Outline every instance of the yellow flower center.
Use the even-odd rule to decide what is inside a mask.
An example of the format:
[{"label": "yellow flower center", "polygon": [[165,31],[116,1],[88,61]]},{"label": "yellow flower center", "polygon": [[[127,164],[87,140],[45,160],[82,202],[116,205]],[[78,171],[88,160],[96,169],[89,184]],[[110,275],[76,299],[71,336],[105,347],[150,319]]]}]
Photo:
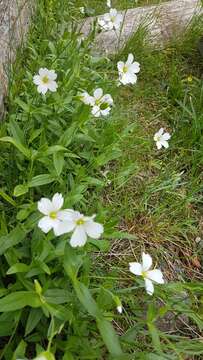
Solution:
[{"label": "yellow flower center", "polygon": [[193,77],[191,75],[189,76],[188,76],[187,80],[188,82],[192,82],[193,81]]},{"label": "yellow flower center", "polygon": [[126,64],[123,68],[123,73],[127,73],[128,72],[128,68]]},{"label": "yellow flower center", "polygon": [[84,219],[80,218],[82,219],[78,219],[76,222],[77,225],[83,225],[85,223]]},{"label": "yellow flower center", "polygon": [[114,22],[116,18],[115,16],[112,16],[111,19],[112,22]]},{"label": "yellow flower center", "polygon": [[142,274],[143,278],[146,278],[147,276],[147,271],[142,271],[141,276]]},{"label": "yellow flower center", "polygon": [[97,99],[95,102],[95,103],[98,107],[100,104],[100,99]]},{"label": "yellow flower center", "polygon": [[42,78],[42,82],[45,84],[47,84],[49,81],[48,75],[47,77],[46,75]]},{"label": "yellow flower center", "polygon": [[57,213],[53,211],[54,212],[50,212],[49,217],[52,219],[56,219],[57,217]]}]

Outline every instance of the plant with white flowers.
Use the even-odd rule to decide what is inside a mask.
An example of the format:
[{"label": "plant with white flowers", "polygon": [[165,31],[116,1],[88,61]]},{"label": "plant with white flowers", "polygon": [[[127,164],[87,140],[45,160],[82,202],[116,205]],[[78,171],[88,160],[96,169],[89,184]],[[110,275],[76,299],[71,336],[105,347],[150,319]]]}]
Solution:
[{"label": "plant with white flowers", "polygon": [[107,7],[111,8],[111,0],[107,0]]},{"label": "plant with white flowers", "polygon": [[98,239],[100,237],[104,230],[103,225],[94,221],[94,219],[96,215],[90,216],[92,217],[85,216],[79,212],[77,211],[71,210],[70,212],[69,210],[68,219],[67,216],[65,221],[63,221],[58,230],[58,235],[62,235],[73,231],[73,233],[70,240],[70,245],[73,247],[81,247],[85,245],[87,241],[87,236],[94,239]]},{"label": "plant with white flowers", "polygon": [[134,62],[134,58],[133,54],[129,54],[126,62],[120,61],[117,64],[117,66],[119,74],[119,82],[123,84],[123,85],[130,84],[135,84],[137,81],[137,75],[135,74],[139,73],[140,69],[140,65],[138,62]]},{"label": "plant with white flowers", "polygon": [[34,84],[37,85],[37,91],[42,94],[45,95],[49,89],[52,92],[56,92],[58,86],[55,80],[56,80],[57,76],[56,72],[53,70],[49,70],[46,68],[40,68],[39,71],[38,75],[34,75],[33,80]]},{"label": "plant with white flowers", "polygon": [[84,104],[89,105],[92,107],[91,113],[96,117],[102,116],[106,116],[110,113],[111,109],[111,107],[113,104],[113,100],[110,94],[103,94],[103,90],[100,88],[99,88],[94,91],[93,96],[90,96],[86,91],[79,95],[80,99]]},{"label": "plant with white flowers", "polygon": [[171,135],[167,132],[164,133],[164,129],[163,128],[159,128],[161,129],[156,133],[155,132],[154,138],[154,142],[155,140],[157,148],[159,151],[162,147],[167,148],[169,147],[168,141],[171,137]]},{"label": "plant with white flowers", "polygon": [[109,30],[119,30],[121,26],[123,19],[123,15],[119,13],[118,12],[116,9],[112,9],[112,7],[109,12],[109,13],[106,14],[100,17],[99,16],[98,22],[99,26],[104,30],[108,31]]},{"label": "plant with white flowers", "polygon": [[113,105],[113,100],[110,94],[107,94],[103,95],[103,90],[100,88],[99,88],[94,91],[93,97],[92,114],[96,117],[103,116],[107,116],[111,110],[111,106]]},{"label": "plant with white flowers", "polygon": [[61,224],[63,220],[69,219],[68,215],[70,210],[61,210],[62,206],[63,206],[64,200],[62,194],[56,193],[52,198],[52,200],[51,200],[47,198],[41,198],[41,199],[38,203],[38,210],[45,216],[40,219],[38,223],[38,226],[44,233],[48,233],[52,228],[53,230],[55,235],[58,236],[59,229]]},{"label": "plant with white flowers", "polygon": [[150,270],[150,269],[152,265],[152,259],[150,255],[143,252],[142,255],[142,263],[134,262],[129,263],[129,269],[131,273],[138,276],[142,276],[145,282],[145,287],[148,294],[151,295],[154,293],[154,287],[153,282],[160,284],[164,284],[163,274],[162,274],[161,270],[157,269]]}]

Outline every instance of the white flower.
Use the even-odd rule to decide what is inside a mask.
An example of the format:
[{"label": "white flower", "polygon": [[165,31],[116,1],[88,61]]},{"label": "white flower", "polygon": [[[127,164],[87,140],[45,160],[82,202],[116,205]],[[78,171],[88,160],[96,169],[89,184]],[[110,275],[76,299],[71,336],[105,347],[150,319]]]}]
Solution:
[{"label": "white flower", "polygon": [[56,237],[63,220],[69,219],[69,215],[68,215],[71,210],[65,209],[67,210],[61,210],[64,200],[62,195],[58,193],[56,193],[52,198],[52,200],[51,200],[47,198],[41,198],[40,202],[39,200],[38,202],[38,209],[41,213],[45,215],[44,217],[40,219],[38,223],[38,227],[45,233],[48,233],[52,228]]},{"label": "white flower", "polygon": [[92,109],[92,114],[96,117],[103,116],[107,116],[109,113],[113,104],[113,100],[110,94],[107,94],[103,95],[103,90],[100,88],[99,88],[95,90],[93,95]]},{"label": "white flower", "polygon": [[145,286],[146,290],[149,295],[152,295],[154,291],[154,287],[153,282],[161,284],[164,284],[163,274],[162,274],[161,270],[157,269],[150,270],[150,269],[152,265],[152,259],[150,255],[143,252],[142,257],[142,263],[139,263],[135,262],[129,263],[129,270],[135,275],[139,275],[143,277],[145,282]]},{"label": "white flower", "polygon": [[33,78],[33,81],[36,86],[37,84],[37,90],[38,92],[43,94],[44,95],[49,89],[51,92],[55,92],[56,91],[58,86],[56,82],[57,75],[54,70],[49,70],[46,68],[40,68],[39,71],[39,75],[35,75]]},{"label": "white flower", "polygon": [[84,15],[85,13],[85,7],[83,6],[81,7],[79,7],[79,9],[80,13]]},{"label": "white flower", "polygon": [[107,7],[111,8],[111,0],[107,0]]},{"label": "white flower", "polygon": [[79,95],[80,100],[85,104],[88,105],[93,105],[94,103],[94,98],[88,94],[89,93],[85,91]]},{"label": "white flower", "polygon": [[134,75],[140,71],[140,64],[137,62],[133,62],[134,58],[133,54],[129,54],[128,57],[127,61],[125,63],[121,61],[120,60],[117,64],[117,66],[119,74],[119,80],[122,84],[126,85],[127,84],[135,84],[137,81],[137,77],[138,76]]},{"label": "white flower", "polygon": [[116,9],[110,9],[109,13],[106,14],[100,17],[99,16],[98,23],[102,29],[107,30],[118,30],[120,27],[123,20],[123,17],[121,13],[120,15]]},{"label": "white flower", "polygon": [[164,148],[168,148],[169,146],[168,141],[171,137],[171,136],[168,132],[164,133],[164,129],[163,128],[159,128],[161,129],[156,133],[155,133],[154,137],[154,141],[156,142],[157,149],[161,149],[163,145]]},{"label": "white flower", "polygon": [[69,210],[68,218],[66,218],[62,225],[58,228],[58,230],[57,234],[60,235],[73,231],[73,233],[70,240],[70,245],[73,247],[80,247],[84,246],[87,241],[87,236],[88,236],[94,239],[98,239],[103,232],[104,230],[102,225],[94,221],[95,215],[94,215],[90,217],[85,216],[79,212],[77,211],[71,210],[70,212]]},{"label": "white flower", "polygon": [[122,305],[120,305],[118,306],[117,307],[118,314],[119,312],[121,314],[123,310]]}]

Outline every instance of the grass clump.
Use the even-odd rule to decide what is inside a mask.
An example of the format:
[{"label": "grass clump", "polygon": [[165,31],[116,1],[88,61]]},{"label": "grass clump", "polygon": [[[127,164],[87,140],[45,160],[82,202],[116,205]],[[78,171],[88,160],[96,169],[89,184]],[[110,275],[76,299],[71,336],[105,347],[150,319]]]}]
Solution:
[{"label": "grass clump", "polygon": [[[173,42],[164,50],[156,51],[147,44],[142,34],[138,32],[121,52],[111,59],[93,56],[90,52],[91,38],[81,42],[76,30],[75,19],[75,6],[61,0],[38,0],[36,14],[29,36],[27,46],[19,55],[13,67],[8,103],[7,119],[1,125],[1,200],[0,204],[1,212],[0,252],[2,256],[0,302],[1,359],[61,359],[65,360],[80,359],[201,359],[203,353],[201,335],[203,324],[201,312],[201,301],[203,292],[201,267],[202,227],[201,221],[202,185],[201,165],[202,161],[202,61],[196,46],[201,32],[201,19],[194,22],[182,39]],[[64,208],[77,210],[86,215],[98,214],[94,221],[104,225],[104,232],[100,240],[90,237],[84,247],[75,248],[70,245],[72,233],[55,236],[53,231],[43,232],[38,225],[41,218],[39,202],[43,198],[50,198],[57,193],[62,193],[64,200]],[[132,275],[128,268],[128,262],[140,261],[141,251],[152,254],[155,267],[161,268],[167,284],[155,286],[155,296],[146,295],[143,280]],[[132,52],[142,66],[136,86],[117,87],[117,61],[124,60]],[[58,88],[56,92],[47,92],[45,96],[38,93],[33,78],[41,67],[56,71]],[[93,117],[92,93],[99,88],[113,97],[114,106],[110,105],[109,117]],[[157,150],[152,137],[162,126],[172,134],[168,149]],[[86,90],[90,95],[89,106],[81,102],[81,95]],[[57,210],[53,208],[49,216],[54,220],[57,216]],[[110,98],[105,98],[102,109],[106,110]],[[82,226],[87,219],[80,216],[78,226]]]}]

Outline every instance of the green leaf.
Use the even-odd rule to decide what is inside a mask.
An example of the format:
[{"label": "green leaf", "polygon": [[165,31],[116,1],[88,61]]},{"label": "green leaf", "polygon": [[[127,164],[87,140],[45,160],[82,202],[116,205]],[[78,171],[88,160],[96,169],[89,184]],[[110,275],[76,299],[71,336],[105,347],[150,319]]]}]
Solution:
[{"label": "green leaf", "polygon": [[17,185],[14,189],[14,193],[13,193],[15,197],[21,196],[22,195],[28,192],[28,188],[29,189],[27,185],[25,184],[19,184],[21,185]]},{"label": "green leaf", "polygon": [[94,245],[98,250],[99,248],[99,251],[106,252],[108,252],[110,247],[110,242],[106,240],[98,240],[90,239],[89,241],[89,245],[90,244]]},{"label": "green leaf", "polygon": [[44,294],[44,296],[47,302],[53,304],[60,304],[67,303],[68,300],[70,296],[68,291],[64,289],[59,289],[55,288],[57,289],[48,289]]},{"label": "green leaf", "polygon": [[25,306],[29,306],[34,308],[39,307],[42,305],[40,298],[35,292],[31,291],[17,291],[19,292],[14,292],[0,299],[0,312],[6,312],[18,310],[24,308]]},{"label": "green leaf", "polygon": [[53,159],[54,165],[57,175],[57,176],[61,176],[60,175],[62,172],[65,161],[64,160],[64,154],[63,154],[59,152],[53,154]]},{"label": "green leaf", "polygon": [[42,155],[46,156],[54,154],[58,152],[64,152],[68,151],[66,147],[59,145],[55,145],[48,147],[48,149],[42,153],[44,154]]},{"label": "green leaf", "polygon": [[16,202],[8,195],[2,190],[0,190],[0,195],[3,199],[9,203],[14,206],[17,206]]},{"label": "green leaf", "polygon": [[75,121],[64,133],[59,140],[59,144],[60,144],[65,147],[67,147],[71,143],[76,132],[78,127],[78,125]]},{"label": "green leaf", "polygon": [[35,187],[45,185],[53,182],[54,180],[55,182],[55,177],[51,176],[53,175],[47,174],[40,174],[42,175],[38,175],[32,178],[28,185],[30,187]]},{"label": "green leaf", "polygon": [[73,282],[77,276],[79,270],[83,263],[83,260],[81,255],[76,252],[71,246],[67,244],[65,249],[64,260],[64,267],[66,272],[71,279]]},{"label": "green leaf", "polygon": [[42,133],[43,129],[44,128],[39,128],[41,129],[37,129],[33,131],[29,139],[29,142],[28,143],[30,144]]},{"label": "green leaf", "polygon": [[21,359],[25,357],[25,353],[27,345],[24,340],[21,340],[17,347],[17,348],[14,353],[12,359],[13,360],[20,359],[21,357]]},{"label": "green leaf", "polygon": [[41,309],[39,308],[32,308],[30,311],[27,321],[25,331],[25,336],[26,336],[32,332],[35,328],[39,322],[43,315],[43,313]]},{"label": "green leaf", "polygon": [[8,129],[9,127],[9,129],[12,134],[13,138],[19,143],[23,145],[25,145],[24,133],[23,132],[15,120],[14,121],[13,119],[9,121]]},{"label": "green leaf", "polygon": [[107,347],[109,352],[114,356],[118,356],[123,354],[118,338],[118,337],[111,323],[108,321],[104,319],[97,319],[97,325],[98,327],[104,342]]},{"label": "green leaf", "polygon": [[19,105],[25,112],[29,113],[30,111],[30,106],[23,101],[19,98],[17,98],[16,100],[15,98],[15,103]]},{"label": "green leaf", "polygon": [[147,323],[149,331],[150,334],[152,338],[152,342],[155,349],[159,352],[163,351],[161,349],[161,344],[159,336],[159,333],[157,329],[154,325],[153,323]]},{"label": "green leaf", "polygon": [[12,275],[10,274],[25,272],[29,271],[29,266],[25,264],[21,263],[17,263],[13,265],[8,269],[7,274],[8,275]]},{"label": "green leaf", "polygon": [[20,143],[13,138],[8,136],[0,138],[0,141],[5,142],[7,142],[13,144],[25,157],[29,159],[31,158],[31,154],[30,150]]},{"label": "green leaf", "polygon": [[79,282],[80,281],[75,281],[74,283],[74,287],[78,298],[89,314],[96,318],[98,317],[99,319],[102,315],[101,312],[97,304],[93,298],[89,290],[84,284]]},{"label": "green leaf", "polygon": [[20,226],[18,226],[8,234],[4,236],[0,237],[0,255],[1,255],[8,249],[16,245],[24,240],[27,234],[27,232]]}]

